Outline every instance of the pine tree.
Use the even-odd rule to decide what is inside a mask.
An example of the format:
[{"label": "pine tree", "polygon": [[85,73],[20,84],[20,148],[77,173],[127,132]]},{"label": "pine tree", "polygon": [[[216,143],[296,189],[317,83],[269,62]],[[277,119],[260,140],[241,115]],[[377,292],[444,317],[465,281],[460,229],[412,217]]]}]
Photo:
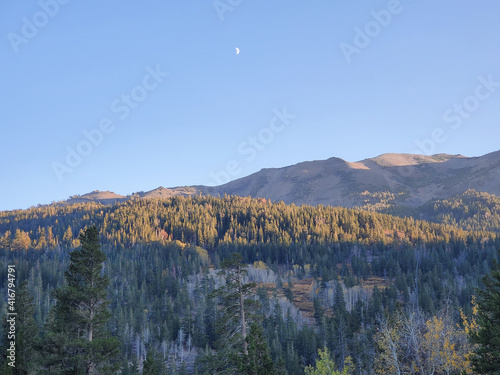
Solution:
[{"label": "pine tree", "polygon": [[251,325],[249,334],[246,339],[248,346],[248,355],[241,354],[237,365],[239,374],[258,375],[271,375],[276,373],[272,359],[269,353],[269,347],[263,333],[262,327],[255,322],[251,324]]},{"label": "pine tree", "polygon": [[483,280],[486,289],[479,291],[477,322],[479,326],[478,332],[471,335],[472,341],[478,345],[472,360],[474,371],[478,373],[496,374],[500,374],[500,266],[494,262],[490,275],[486,275]]},{"label": "pine tree", "polygon": [[12,242],[12,250],[18,251],[22,250],[26,250],[30,247],[31,241],[29,234],[29,233],[23,231],[18,229],[16,229],[14,239]]},{"label": "pine tree", "polygon": [[6,250],[10,250],[11,248],[11,233],[10,231],[6,231],[2,237],[0,239],[0,248],[2,248]]},{"label": "pine tree", "polygon": [[71,227],[69,225],[63,236],[63,239],[64,245],[68,247],[68,248],[72,245],[73,241],[73,235]]},{"label": "pine tree", "polygon": [[[248,355],[247,343],[246,339],[247,331],[249,308],[251,306],[255,306],[255,301],[247,299],[255,286],[255,283],[245,283],[244,278],[247,274],[246,265],[242,264],[243,257],[237,253],[233,253],[230,258],[224,260],[221,265],[222,269],[218,274],[225,278],[225,285],[216,290],[214,295],[222,297],[226,321],[230,324],[239,321],[239,329],[241,336],[242,350],[245,355]],[[234,330],[230,329],[230,333],[234,334]]]},{"label": "pine tree", "polygon": [[179,370],[179,374],[177,375],[189,375],[189,373],[187,369],[186,363],[184,362],[183,361]]},{"label": "pine tree", "polygon": [[[38,365],[39,356],[36,350],[39,339],[39,329],[34,319],[35,307],[32,297],[27,288],[28,282],[24,281],[20,286],[16,294],[16,298],[14,307],[16,315],[7,317],[14,320],[15,324],[15,336],[10,340],[8,336],[10,323],[5,318],[3,322],[5,336],[4,341],[7,348],[2,348],[2,354],[4,357],[11,342],[15,342],[15,367],[11,368],[13,374],[19,375],[30,374]],[[6,368],[3,373],[10,373]],[[6,360],[6,365],[10,361]]]},{"label": "pine tree", "polygon": [[159,375],[160,373],[160,364],[157,357],[158,357],[157,352],[152,349],[150,349],[147,353],[146,358],[143,362],[143,370],[142,375]]},{"label": "pine tree", "polygon": [[48,323],[48,331],[44,348],[45,352],[45,364],[51,374],[64,374],[68,373],[92,375],[114,373],[118,366],[114,361],[120,345],[117,339],[111,337],[107,329],[107,323],[111,317],[108,308],[107,288],[109,283],[107,276],[101,275],[105,254],[100,250],[99,234],[97,229],[94,225],[81,233],[79,237],[81,248],[70,253],[70,265],[65,274],[67,285],[55,291],[54,295],[57,301]]},{"label": "pine tree", "polygon": [[334,315],[333,319],[335,323],[335,330],[334,334],[335,346],[335,356],[337,360],[341,367],[344,365],[345,360],[347,356],[347,337],[349,332],[348,318],[342,285],[339,281],[336,286],[335,294],[334,303],[333,307]]},{"label": "pine tree", "polygon": [[[258,302],[247,298],[252,292],[255,286],[255,283],[245,283],[244,279],[247,274],[246,266],[242,261],[242,256],[234,252],[230,257],[221,262],[221,269],[218,274],[226,282],[211,293],[211,300],[216,298],[219,299],[221,313],[217,320],[217,325],[218,339],[215,345],[217,350],[214,356],[207,347],[206,353],[198,358],[200,373],[205,374],[234,374],[238,363],[238,353],[240,352],[248,356],[247,328],[252,312],[258,304]],[[236,348],[240,347],[240,351]]]}]

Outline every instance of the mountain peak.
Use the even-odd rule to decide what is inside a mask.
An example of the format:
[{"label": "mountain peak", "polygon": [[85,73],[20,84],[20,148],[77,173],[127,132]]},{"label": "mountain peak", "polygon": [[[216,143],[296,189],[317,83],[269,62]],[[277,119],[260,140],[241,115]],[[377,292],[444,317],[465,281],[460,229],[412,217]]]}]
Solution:
[{"label": "mountain peak", "polygon": [[453,158],[467,158],[459,154],[455,155],[445,154],[443,153],[431,155],[411,154],[385,153],[374,158],[366,159],[361,162],[371,161],[382,167],[392,167],[403,166],[416,165],[430,163],[438,163],[447,161]]},{"label": "mountain peak", "polygon": [[108,190],[106,191],[95,190],[91,192],[81,195],[75,195],[71,196],[69,200],[65,202],[69,204],[78,203],[82,203],[90,201],[98,201],[104,204],[111,204],[122,201],[127,199],[127,197],[117,194]]},{"label": "mountain peak", "polygon": [[491,194],[500,195],[500,151],[477,157],[465,157],[461,155],[440,154],[428,155],[388,153],[356,162],[350,162],[334,157],[325,160],[305,161],[294,165],[278,168],[267,168],[255,173],[215,187],[203,186],[186,186],[167,188],[162,186],[147,192],[142,191],[126,197],[107,191],[96,191],[80,196],[73,196],[65,203],[76,203],[94,200],[106,204],[112,204],[132,198],[161,199],[179,196],[214,195],[230,195],[258,197],[288,203],[318,205],[318,204],[349,207],[363,207],[378,204],[396,204],[402,206],[416,207],[434,199],[444,199],[464,192],[470,189]]},{"label": "mountain peak", "polygon": [[180,195],[185,196],[189,196],[196,195],[201,191],[196,187],[185,186],[181,187],[166,188],[162,186],[147,192],[142,192],[138,194],[142,198],[167,198]]}]

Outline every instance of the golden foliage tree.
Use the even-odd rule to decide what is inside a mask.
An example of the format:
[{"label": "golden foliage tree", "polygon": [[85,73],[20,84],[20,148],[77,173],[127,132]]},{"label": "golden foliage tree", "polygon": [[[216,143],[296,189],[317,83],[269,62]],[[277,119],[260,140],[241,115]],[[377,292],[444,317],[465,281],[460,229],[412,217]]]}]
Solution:
[{"label": "golden foliage tree", "polygon": [[353,373],[354,367],[351,358],[347,356],[342,370],[338,370],[336,365],[331,357],[329,351],[325,346],[324,350],[319,349],[318,351],[319,357],[316,361],[315,368],[310,365],[305,368],[305,375],[349,375]]},{"label": "golden foliage tree", "polygon": [[389,319],[380,319],[378,331],[375,337],[379,350],[375,363],[375,369],[378,374],[433,374],[438,375],[443,374],[473,374],[470,361],[471,346],[468,340],[466,330],[451,322],[450,317],[444,314],[426,320],[417,312],[410,312],[405,314],[399,313]]}]

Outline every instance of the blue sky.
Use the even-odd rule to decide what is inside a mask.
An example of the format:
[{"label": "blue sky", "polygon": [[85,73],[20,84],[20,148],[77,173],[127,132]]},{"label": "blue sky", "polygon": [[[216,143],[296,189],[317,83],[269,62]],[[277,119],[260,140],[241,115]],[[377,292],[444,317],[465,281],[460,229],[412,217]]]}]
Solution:
[{"label": "blue sky", "polygon": [[272,0],[143,1],[9,0],[0,3],[1,160],[0,211],[56,201],[94,190],[110,190],[123,195],[156,188],[198,184],[211,185],[244,176],[264,168],[284,166],[307,160],[325,159],[334,156],[353,162],[388,152],[415,153],[445,153],[477,156],[500,149],[500,40],[500,2],[399,0],[383,1],[318,0],[312,1]]}]

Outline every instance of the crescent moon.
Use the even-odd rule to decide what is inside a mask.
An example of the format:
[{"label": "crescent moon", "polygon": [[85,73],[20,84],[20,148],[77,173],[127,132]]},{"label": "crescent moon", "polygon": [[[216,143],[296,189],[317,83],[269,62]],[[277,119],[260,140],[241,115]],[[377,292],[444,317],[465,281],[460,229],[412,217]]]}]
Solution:
[{"label": "crescent moon", "polygon": [[237,56],[240,52],[240,49],[236,47],[235,50],[236,50],[236,54]]}]

